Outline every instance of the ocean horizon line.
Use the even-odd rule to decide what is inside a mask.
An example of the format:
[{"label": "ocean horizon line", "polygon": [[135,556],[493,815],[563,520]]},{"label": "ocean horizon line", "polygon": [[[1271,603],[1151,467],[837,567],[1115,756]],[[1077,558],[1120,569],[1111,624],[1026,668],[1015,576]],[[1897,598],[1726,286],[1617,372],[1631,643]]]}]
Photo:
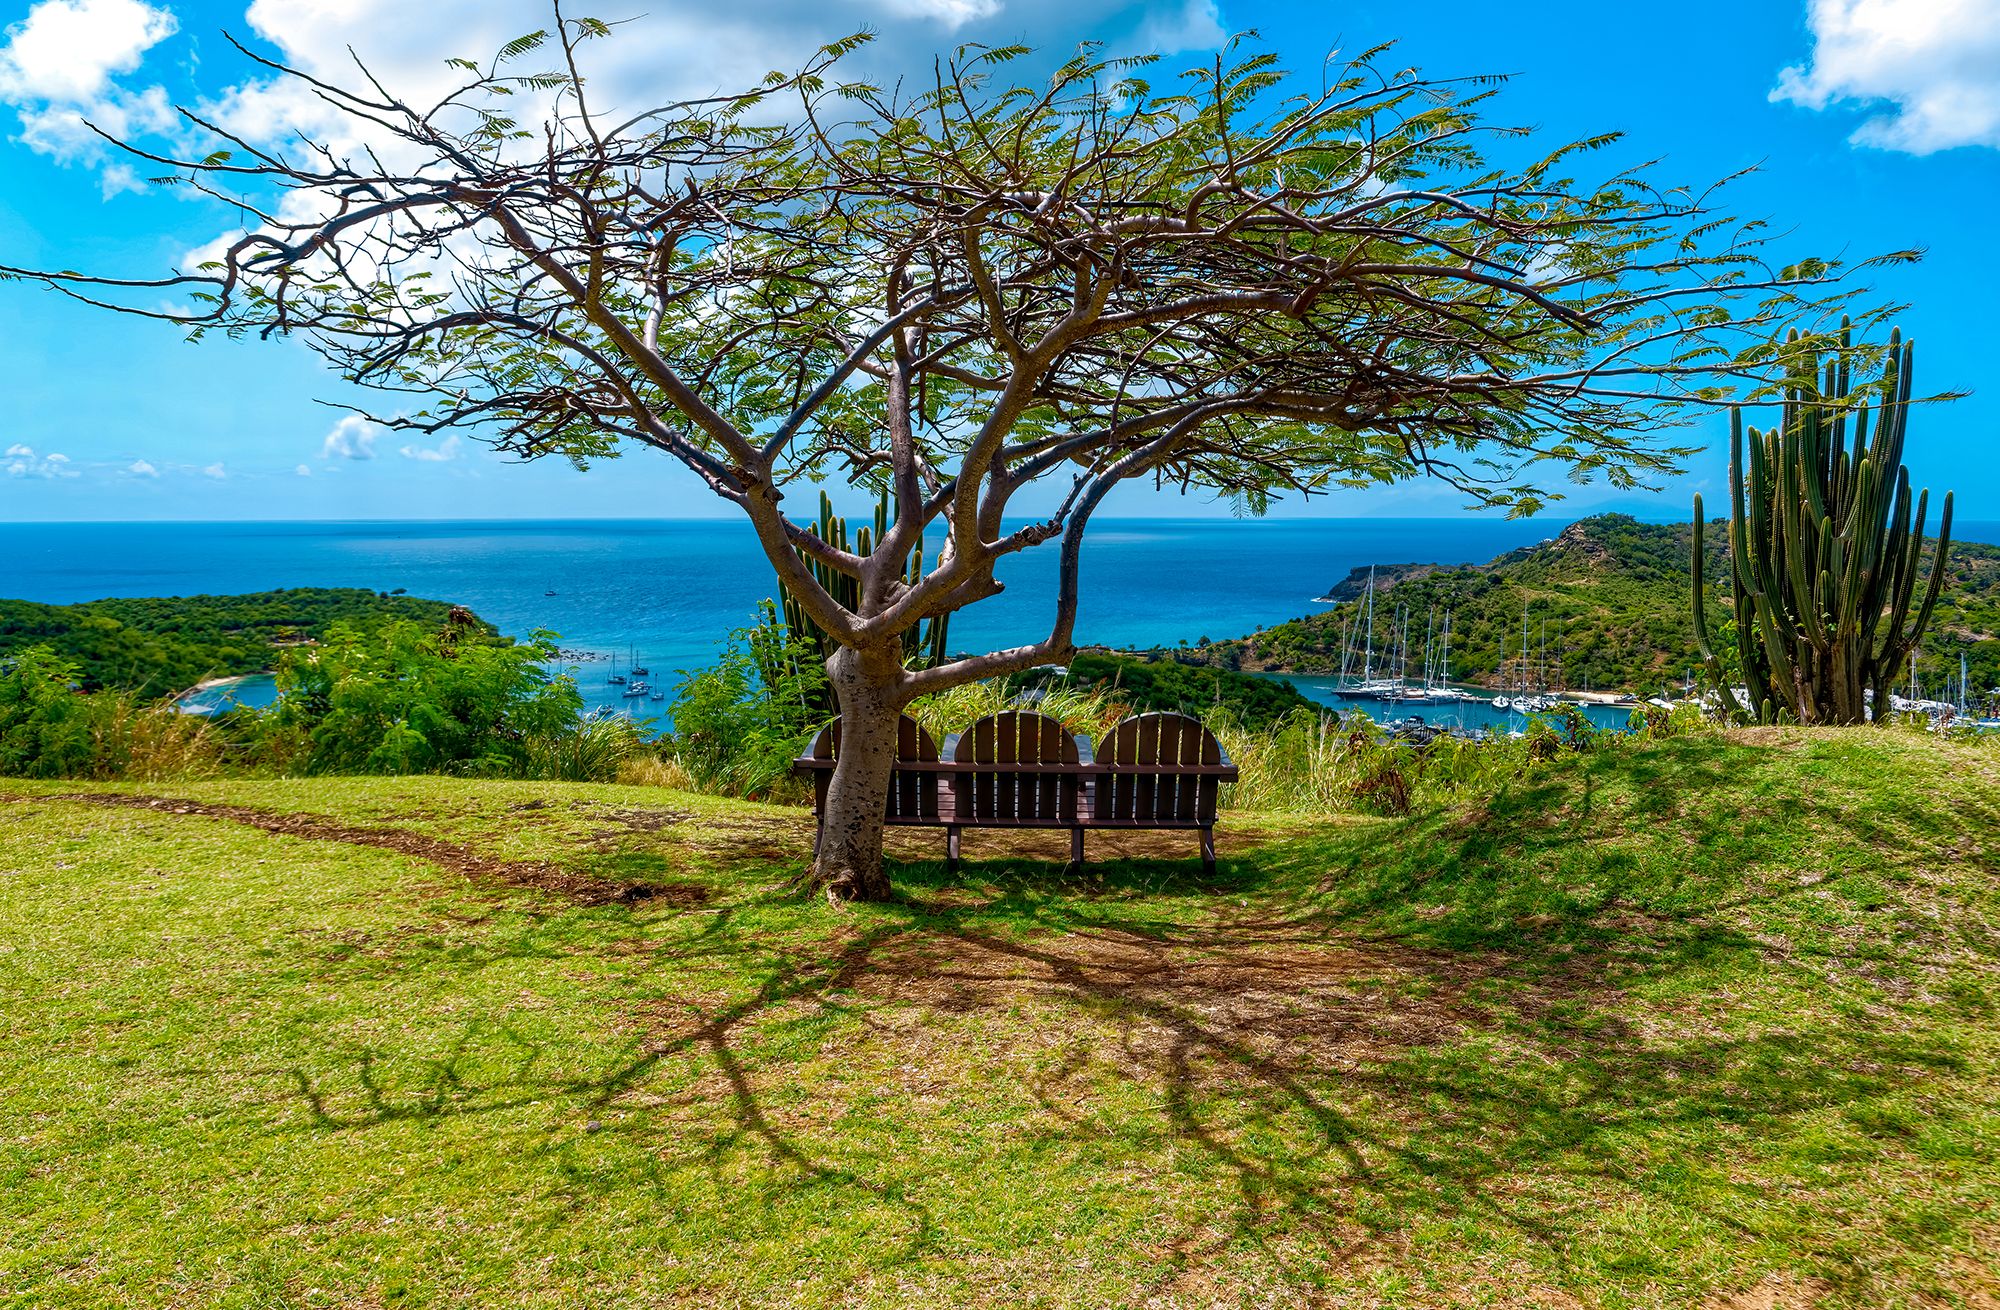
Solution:
[{"label": "ocean horizon line", "polygon": [[[13,519],[4,525],[9,528],[190,526],[199,527],[341,526],[563,524],[749,524],[741,515],[679,515],[661,516],[514,516],[347,518],[249,518]],[[1510,519],[1503,515],[1482,513],[1379,515],[1270,514],[1254,516],[1187,516],[1168,514],[1093,515],[1092,523],[1171,523],[1179,527],[1196,528],[1207,525],[1350,523],[1473,522],[1493,524],[1542,522],[1561,526],[1605,514],[1622,514],[1649,525],[1685,522],[1688,515],[1654,517],[1624,509],[1597,509],[1551,517],[1536,515]],[[1029,522],[1045,519],[1045,514],[1006,514],[1003,522]]]}]

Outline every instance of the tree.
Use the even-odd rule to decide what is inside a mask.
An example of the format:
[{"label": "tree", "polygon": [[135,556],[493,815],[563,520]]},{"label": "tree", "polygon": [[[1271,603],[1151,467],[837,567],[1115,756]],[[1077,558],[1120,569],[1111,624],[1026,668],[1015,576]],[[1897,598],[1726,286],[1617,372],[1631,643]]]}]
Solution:
[{"label": "tree", "polygon": [[[1664,421],[1767,374],[1780,321],[1816,323],[1847,295],[1831,262],[1769,266],[1759,227],[1720,214],[1712,196],[1658,189],[1640,169],[1582,185],[1565,171],[1614,137],[1580,140],[1511,170],[1485,162],[1482,142],[1525,135],[1478,121],[1496,79],[1451,82],[1377,70],[1374,50],[1307,86],[1243,47],[1161,89],[1145,81],[1150,62],[1083,53],[1036,87],[1007,80],[1023,49],[962,48],[913,94],[833,80],[859,36],[824,48],[803,70],[738,94],[606,117],[593,104],[581,60],[608,26],[556,12],[551,28],[514,41],[436,106],[410,106],[363,73],[351,89],[304,79],[369,145],[344,151],[312,141],[284,155],[185,114],[223,147],[198,160],[131,148],[182,184],[240,207],[249,228],[212,265],[149,280],[27,273],[90,302],[210,330],[301,336],[347,378],[399,398],[377,421],[426,433],[465,427],[525,459],[556,454],[584,464],[635,443],[667,453],[748,518],[785,589],[837,645],[826,663],[846,724],[812,881],[834,898],[887,896],[881,825],[899,712],[920,695],[1066,658],[1073,646],[1081,542],[1093,514],[1117,485],[1136,478],[1217,493],[1256,513],[1275,496],[1429,475],[1523,514],[1547,500],[1543,470],[1630,487],[1686,454],[1652,435]],[[902,633],[999,592],[996,563],[1049,544],[1061,554],[1048,634],[1034,643],[906,668]],[[866,555],[825,542],[787,510],[787,488],[832,480],[890,496],[893,519]],[[1005,518],[1022,488],[1055,484],[1057,506],[1024,525]],[[855,604],[837,604],[810,564],[856,580]],[[942,538],[914,581],[905,565],[933,531]]]}]

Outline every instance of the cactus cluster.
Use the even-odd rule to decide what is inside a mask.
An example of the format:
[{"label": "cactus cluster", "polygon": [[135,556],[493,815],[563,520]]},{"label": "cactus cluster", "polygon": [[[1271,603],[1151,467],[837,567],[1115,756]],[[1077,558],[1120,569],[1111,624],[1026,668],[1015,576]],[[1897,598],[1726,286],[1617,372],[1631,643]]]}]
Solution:
[{"label": "cactus cluster", "polygon": [[[860,526],[851,545],[846,520],[834,513],[829,496],[821,492],[819,520],[812,529],[819,538],[838,549],[867,557],[891,526],[889,501],[886,491],[877,503],[873,526]],[[901,634],[905,667],[926,668],[945,662],[949,615],[942,615],[912,626]],[[793,594],[780,581],[781,611],[791,634],[822,660],[832,652],[826,633],[809,616]],[[859,604],[859,581],[802,552],[801,556],[820,584],[837,603],[851,610]],[[910,555],[905,568],[905,581],[913,586],[923,576],[924,552],[921,540]]]},{"label": "cactus cluster", "polygon": [[1851,387],[1849,330],[1844,324],[1839,349],[1823,366],[1814,361],[1790,379],[1779,426],[1745,431],[1740,410],[1732,411],[1729,544],[1738,662],[1750,704],[1738,701],[1710,641],[1704,595],[1702,499],[1694,497],[1693,602],[1696,635],[1708,683],[1734,717],[1770,722],[1856,724],[1869,716],[1869,702],[1886,712],[1890,684],[1927,626],[1946,573],[1953,497],[1945,495],[1928,584],[1913,618],[1929,492],[1918,494],[1913,517],[1909,479],[1901,460],[1911,399],[1913,345],[1892,334],[1881,380],[1873,387]]}]

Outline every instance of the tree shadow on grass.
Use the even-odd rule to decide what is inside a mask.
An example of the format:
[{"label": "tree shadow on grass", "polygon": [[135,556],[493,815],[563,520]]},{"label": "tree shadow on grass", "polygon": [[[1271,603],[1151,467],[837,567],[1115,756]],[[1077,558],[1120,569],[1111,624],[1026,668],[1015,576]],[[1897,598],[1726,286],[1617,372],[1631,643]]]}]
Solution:
[{"label": "tree shadow on grass", "polygon": [[[1785,862],[1800,833],[1839,816],[1809,796],[1782,793],[1754,755],[1695,744],[1606,761],[1587,760],[1504,790],[1478,809],[1288,838],[1230,858],[1211,876],[1195,861],[1111,860],[1080,874],[1016,858],[897,867],[902,904],[778,935],[752,903],[722,907],[654,949],[655,963],[734,982],[643,1006],[639,1044],[593,1078],[535,1081],[530,1058],[511,1077],[369,1102],[366,1114],[340,1119],[314,1103],[323,1128],[552,1102],[581,1114],[625,1114],[618,1131],[637,1141],[671,1140],[692,1085],[724,1106],[731,1128],[686,1149],[660,1151],[658,1170],[709,1169],[750,1145],[784,1176],[779,1187],[845,1190],[907,1216],[892,1264],[932,1253],[953,1182],[863,1159],[829,1128],[774,1111],[804,1044],[769,1039],[819,1026],[897,1055],[910,1030],[896,1015],[928,1016],[953,1032],[1004,1021],[1011,1040],[1049,1054],[1020,1085],[1016,1139],[1126,1153],[1119,1166],[1165,1176],[1159,1141],[1183,1158],[1172,1170],[1226,1180],[1234,1205],[1163,1241],[1160,1277],[1235,1245],[1257,1244],[1281,1264],[1308,1238],[1316,1266],[1363,1258],[1430,1219],[1471,1216],[1539,1245],[1558,1265],[1571,1258],[1575,1203],[1661,1205],[1744,1244],[1764,1239],[1756,1179],[1738,1180],[1701,1156],[1724,1141],[1783,1137],[1797,1118],[1832,1109],[1866,1116],[1868,1102],[1955,1072],[1960,1056],[1869,994],[1865,978],[1832,983],[1812,962],[1745,931],[1742,917],[1799,896],[1796,882],[1745,883],[1744,869]],[[1710,1006],[1704,991],[1719,976],[1764,978],[1792,996],[1817,988],[1838,1012],[1758,1012],[1739,996]],[[946,1081],[976,1085],[994,1071],[967,1065],[940,1070]],[[1150,1093],[1136,1111],[1114,1091],[1134,1084]]]}]

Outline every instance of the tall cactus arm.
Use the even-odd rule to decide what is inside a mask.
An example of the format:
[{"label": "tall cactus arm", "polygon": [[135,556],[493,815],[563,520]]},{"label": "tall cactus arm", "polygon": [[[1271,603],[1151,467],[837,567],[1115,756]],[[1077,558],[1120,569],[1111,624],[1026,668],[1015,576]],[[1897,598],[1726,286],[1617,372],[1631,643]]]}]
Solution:
[{"label": "tall cactus arm", "polygon": [[1903,635],[1920,567],[1924,525],[1926,521],[1928,492],[1919,493],[1916,510],[1903,549],[1895,555],[1895,577],[1884,622],[1887,631],[1883,649],[1884,660],[1891,666],[1899,664],[1907,648]]},{"label": "tall cactus arm", "polygon": [[[1931,571],[1921,606],[1913,623],[1904,631],[1900,625],[1892,631],[1892,636],[1898,639],[1900,647],[1894,664],[1899,664],[1917,644],[1929,623],[1947,571],[1953,508],[1953,494],[1947,491],[1944,501]],[[1911,547],[1914,557],[1921,549],[1921,536]],[[1912,572],[1919,566],[1913,558]]]}]

